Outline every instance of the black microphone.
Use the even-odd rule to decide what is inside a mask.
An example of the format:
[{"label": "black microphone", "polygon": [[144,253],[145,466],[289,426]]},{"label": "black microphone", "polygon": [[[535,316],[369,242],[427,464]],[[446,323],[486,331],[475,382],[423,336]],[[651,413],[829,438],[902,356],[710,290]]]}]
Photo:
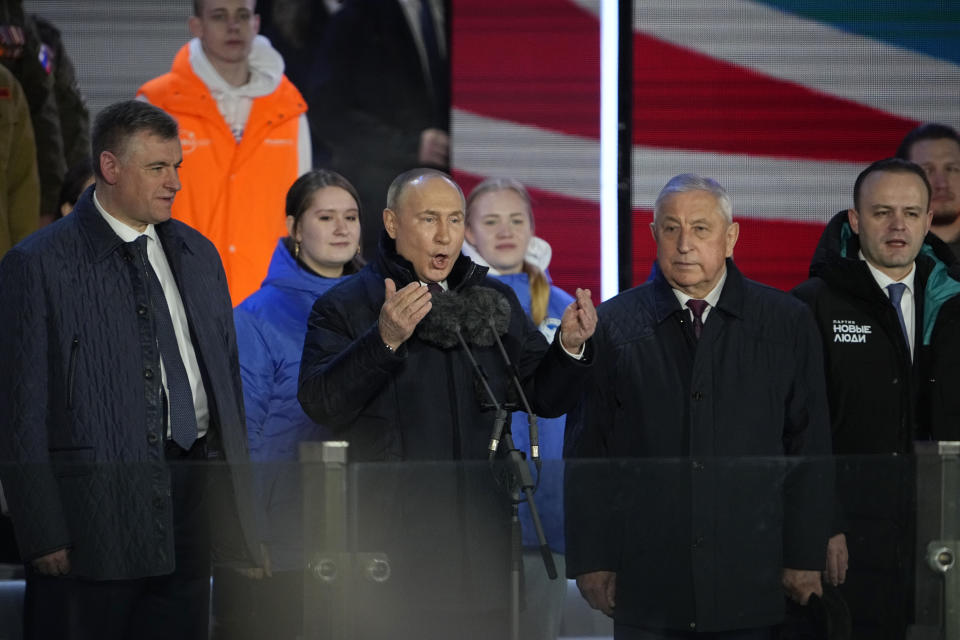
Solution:
[{"label": "black microphone", "polygon": [[[513,385],[527,413],[530,436],[531,457],[534,461],[539,475],[541,468],[536,417],[531,408],[519,380],[519,373],[511,361],[499,337],[508,331],[511,315],[511,305],[502,293],[487,287],[473,287],[464,292],[464,308],[463,327],[473,344],[480,346],[497,345]],[[533,491],[535,486],[528,465],[514,446],[512,435],[508,431],[502,435],[509,451],[508,457],[521,490],[526,497],[548,577],[552,580],[558,576],[550,548],[547,543],[534,499]],[[494,434],[490,447],[491,461],[496,450],[503,425],[501,417],[505,417],[506,411],[498,406],[498,419],[495,423]]]},{"label": "black microphone", "polygon": [[495,454],[505,421],[506,412],[494,396],[485,373],[474,357],[467,343],[477,346],[490,346],[497,344],[508,373],[512,381],[512,387],[508,391],[508,402],[518,397],[527,414],[530,434],[531,457],[539,469],[540,463],[538,432],[536,418],[520,384],[518,371],[511,361],[499,337],[508,331],[511,314],[510,303],[503,294],[491,288],[478,286],[467,288],[461,296],[452,290],[432,297],[432,310],[417,326],[416,333],[420,339],[443,349],[449,349],[461,344],[475,371],[475,383],[479,395],[487,397],[498,413],[489,445],[491,457]]},{"label": "black microphone", "polygon": [[538,434],[537,418],[530,405],[519,380],[519,373],[515,366],[510,359],[500,339],[500,335],[494,327],[492,318],[490,324],[491,329],[500,352],[512,380],[514,389],[519,397],[528,417],[529,441],[531,458],[539,471],[541,467],[541,463]]},{"label": "black microphone", "polygon": [[431,300],[432,306],[431,310],[417,326],[416,334],[420,339],[443,349],[449,349],[459,345],[459,340],[457,334],[464,311],[464,300],[455,292],[449,291],[442,294],[433,295]]},{"label": "black microphone", "polygon": [[498,449],[500,438],[508,413],[497,400],[490,386],[486,375],[474,356],[461,329],[461,325],[467,315],[465,298],[452,291],[433,296],[431,310],[417,326],[415,333],[423,341],[443,349],[450,349],[458,345],[462,347],[470,362],[475,373],[474,379],[477,386],[478,395],[485,396],[496,411],[496,416],[489,446],[489,453],[491,460]]},{"label": "black microphone", "polygon": [[496,290],[487,287],[475,286],[467,289],[462,295],[464,307],[462,321],[463,333],[471,343],[477,346],[492,346],[496,341],[495,336],[502,335],[508,331],[511,315],[511,307],[505,296]]},{"label": "black microphone", "polygon": [[470,287],[462,294],[451,291],[433,296],[431,310],[417,326],[416,334],[420,339],[445,349],[452,348],[460,342],[456,334],[458,327],[464,339],[474,346],[492,346],[496,342],[494,332],[505,334],[509,326],[511,311],[510,304],[502,294],[495,290],[485,287]]},{"label": "black microphone", "polygon": [[536,417],[530,405],[519,380],[519,372],[511,361],[499,337],[508,331],[511,314],[511,308],[509,302],[503,294],[491,288],[478,286],[468,289],[464,294],[464,316],[463,323],[464,331],[473,344],[484,346],[497,345],[516,393],[507,395],[518,397],[528,416],[528,422],[531,458],[539,470],[541,465],[538,431]]},{"label": "black microphone", "polygon": [[[555,580],[557,573],[551,551],[546,541],[534,498],[533,492],[535,485],[528,465],[514,445],[510,430],[502,433],[508,415],[504,405],[498,402],[490,387],[485,374],[470,349],[464,337],[464,333],[475,346],[489,346],[497,344],[513,384],[528,414],[530,432],[531,456],[534,460],[539,474],[541,465],[535,416],[520,385],[518,372],[511,362],[499,336],[507,333],[511,316],[511,305],[504,295],[489,287],[470,287],[462,295],[461,325],[457,327],[455,333],[469,359],[486,394],[496,409],[496,415],[488,451],[490,461],[494,459],[502,434],[508,451],[508,459],[519,488],[526,497],[548,577]],[[514,505],[514,520],[517,513],[515,500]]]},{"label": "black microphone", "polygon": [[458,325],[455,329],[455,336],[463,348],[476,374],[476,378],[482,385],[483,389],[496,411],[496,415],[488,449],[488,454],[490,461],[494,459],[506,419],[508,415],[506,410],[498,401],[490,386],[486,375],[482,368],[479,364],[463,335]]}]

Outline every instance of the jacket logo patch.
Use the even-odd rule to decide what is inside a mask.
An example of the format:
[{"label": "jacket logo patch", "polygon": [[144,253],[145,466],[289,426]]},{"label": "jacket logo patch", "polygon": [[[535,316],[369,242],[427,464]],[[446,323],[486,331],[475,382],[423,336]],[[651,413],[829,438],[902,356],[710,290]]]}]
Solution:
[{"label": "jacket logo patch", "polygon": [[539,327],[540,332],[544,335],[548,343],[552,343],[556,332],[560,328],[561,324],[560,318],[546,317]]},{"label": "jacket logo patch", "polygon": [[288,138],[266,138],[263,143],[267,145],[280,146],[291,146],[295,143],[292,139]]},{"label": "jacket logo patch", "polygon": [[180,140],[183,154],[187,155],[193,152],[200,146],[209,146],[212,142],[208,139],[198,139],[194,131],[181,129],[180,134]]},{"label": "jacket logo patch", "polygon": [[872,334],[872,326],[868,324],[859,324],[850,320],[838,320],[834,319],[833,326],[834,342],[857,343],[866,343],[868,335]]}]

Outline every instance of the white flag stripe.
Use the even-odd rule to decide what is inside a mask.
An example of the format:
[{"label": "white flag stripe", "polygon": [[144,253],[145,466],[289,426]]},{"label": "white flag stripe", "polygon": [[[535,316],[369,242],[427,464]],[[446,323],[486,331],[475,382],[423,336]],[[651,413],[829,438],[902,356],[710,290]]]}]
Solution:
[{"label": "white flag stripe", "polygon": [[[673,0],[634,0],[634,31],[786,81],[792,81],[823,93],[915,120],[960,124],[960,66],[934,57],[860,35],[747,0]],[[571,0],[596,16],[596,0]]]},{"label": "white flag stripe", "polygon": [[[824,222],[838,210],[851,206],[853,184],[857,174],[867,165],[856,163],[777,159],[750,155],[697,152],[637,146],[633,150],[633,208],[652,208],[656,195],[670,177],[682,172],[694,172],[717,179],[729,191],[737,217]],[[455,108],[451,118],[454,145],[453,164],[455,169],[483,177],[506,176],[516,178],[528,186],[565,196],[599,203],[599,142],[591,138],[564,134],[536,127],[485,117]]]},{"label": "white flag stripe", "polygon": [[695,152],[635,146],[632,153],[633,207],[651,208],[660,190],[673,174],[691,172],[716,179],[729,193],[737,217],[757,218],[824,223],[839,210],[852,206],[852,188],[857,175],[868,164],[769,158],[749,155]]},{"label": "white flag stripe", "polygon": [[451,112],[451,127],[453,142],[452,162],[455,169],[486,177],[493,176],[505,176],[514,178],[529,186],[584,200],[599,202],[600,190],[599,186],[600,148],[599,139],[565,134],[541,128],[482,116],[456,108]]}]

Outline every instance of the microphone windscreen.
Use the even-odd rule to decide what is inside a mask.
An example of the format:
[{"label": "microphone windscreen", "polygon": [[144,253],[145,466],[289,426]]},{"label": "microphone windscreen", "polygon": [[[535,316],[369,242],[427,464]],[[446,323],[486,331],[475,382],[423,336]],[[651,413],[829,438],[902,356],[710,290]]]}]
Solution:
[{"label": "microphone windscreen", "polygon": [[422,340],[445,349],[451,348],[458,345],[459,341],[456,334],[457,328],[463,313],[464,303],[461,297],[455,292],[450,291],[432,296],[432,309],[417,326],[416,335]]},{"label": "microphone windscreen", "polygon": [[467,289],[463,296],[464,311],[462,321],[463,332],[469,342],[479,346],[490,346],[495,344],[495,337],[506,333],[508,329],[511,315],[511,307],[505,296],[496,290],[486,287],[477,286]]}]

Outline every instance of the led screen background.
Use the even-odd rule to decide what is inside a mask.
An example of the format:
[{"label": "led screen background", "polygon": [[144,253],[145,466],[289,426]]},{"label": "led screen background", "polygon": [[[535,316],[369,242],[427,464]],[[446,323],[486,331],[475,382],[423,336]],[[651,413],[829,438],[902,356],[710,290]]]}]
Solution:
[{"label": "led screen background", "polygon": [[596,16],[574,4],[560,0],[534,0],[518,3],[507,0],[456,0],[453,11],[452,36],[453,111],[451,129],[453,142],[452,161],[456,176],[466,191],[484,177],[507,176],[521,180],[532,192],[537,235],[549,241],[555,253],[549,269],[556,285],[571,292],[579,285],[599,292],[600,278],[599,245],[600,30]]},{"label": "led screen background", "polygon": [[[635,1],[633,5],[633,198],[633,276],[636,283],[646,279],[655,251],[648,229],[654,196],[670,176],[689,170],[718,178],[730,191],[742,230],[735,259],[749,277],[786,289],[801,281],[825,220],[850,204],[854,177],[869,161],[892,154],[902,134],[923,120],[960,125],[960,2],[939,0],[828,2],[824,0],[711,0]],[[553,245],[552,278],[563,289],[585,286],[600,291],[600,43],[599,0],[452,0],[453,169],[466,190],[488,175],[510,175],[527,183],[535,200],[536,231]],[[24,10],[46,16],[61,28],[92,115],[111,102],[132,96],[139,84],[168,70],[174,54],[189,37],[186,25],[191,1],[133,2],[126,0],[25,0]]]},{"label": "led screen background", "polygon": [[[826,219],[852,204],[851,188],[858,172],[873,160],[893,154],[903,134],[924,120],[960,125],[960,6],[953,2],[767,2],[682,0],[674,2],[634,2],[633,47],[633,282],[646,280],[656,251],[648,227],[656,194],[672,175],[692,171],[716,178],[729,190],[742,228],[735,258],[747,276],[786,289],[806,278],[809,261]],[[537,188],[537,231],[554,246],[551,275],[560,287],[599,286],[599,2],[546,0],[521,4],[500,0],[456,0],[454,18],[454,166],[465,182],[492,175],[513,175]]]},{"label": "led screen background", "polygon": [[63,45],[74,64],[82,93],[86,100],[92,118],[99,110],[116,101],[132,98],[141,84],[169,70],[174,55],[190,37],[187,25],[188,16],[192,15],[192,0],[164,0],[157,2],[138,0],[24,0],[23,5],[25,13],[35,13],[50,20],[61,32]]}]

